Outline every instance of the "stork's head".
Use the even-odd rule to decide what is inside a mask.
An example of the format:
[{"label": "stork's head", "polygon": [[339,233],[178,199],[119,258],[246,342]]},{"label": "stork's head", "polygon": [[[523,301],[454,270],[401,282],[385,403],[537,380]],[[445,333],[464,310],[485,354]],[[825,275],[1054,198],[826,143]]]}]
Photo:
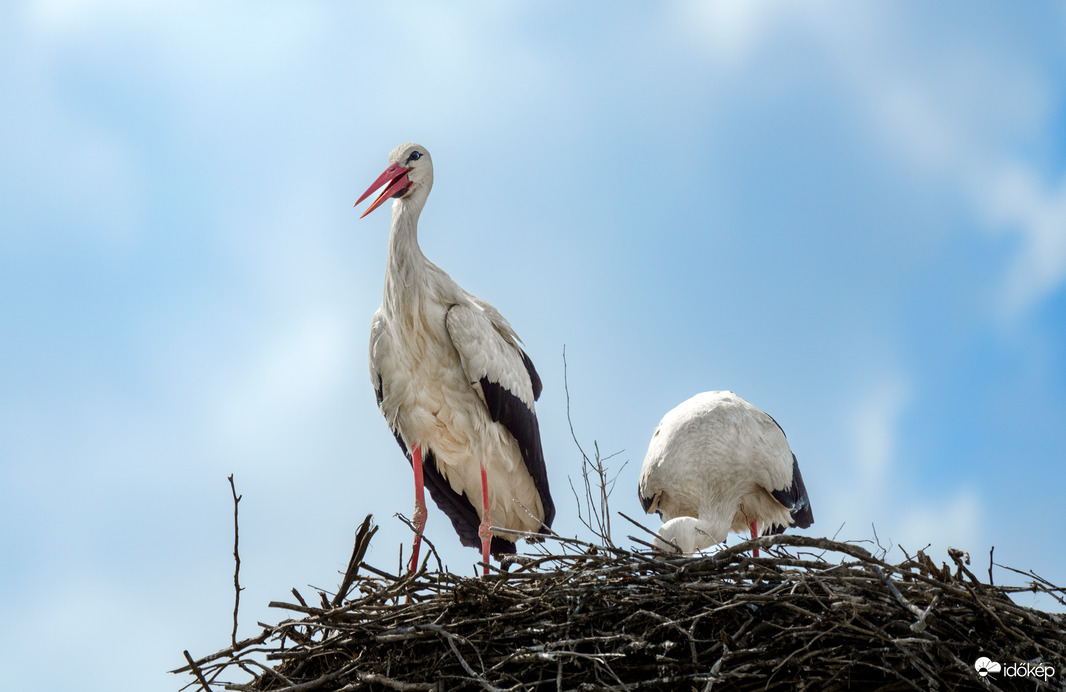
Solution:
[{"label": "stork's head", "polygon": [[395,148],[389,155],[390,164],[356,202],[356,206],[378,189],[384,185],[383,192],[369,205],[360,218],[364,217],[390,198],[395,198],[423,204],[431,188],[433,180],[433,172],[431,158],[425,147],[414,143],[406,143]]}]

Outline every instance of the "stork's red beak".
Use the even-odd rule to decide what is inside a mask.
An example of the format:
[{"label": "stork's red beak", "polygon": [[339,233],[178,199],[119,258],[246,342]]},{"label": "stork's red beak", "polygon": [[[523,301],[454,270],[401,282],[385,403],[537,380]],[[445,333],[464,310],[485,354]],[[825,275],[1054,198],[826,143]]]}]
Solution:
[{"label": "stork's red beak", "polygon": [[389,198],[394,196],[398,197],[405,193],[410,184],[408,177],[408,169],[398,163],[392,163],[359,198],[354,206],[358,205],[380,187],[385,185],[385,189],[381,193],[368,207],[359,218],[365,217]]}]

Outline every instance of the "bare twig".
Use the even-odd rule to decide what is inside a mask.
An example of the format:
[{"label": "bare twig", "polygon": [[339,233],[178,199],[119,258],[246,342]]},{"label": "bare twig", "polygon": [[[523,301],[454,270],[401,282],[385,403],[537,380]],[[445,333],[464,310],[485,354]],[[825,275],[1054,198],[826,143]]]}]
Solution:
[{"label": "bare twig", "polygon": [[184,656],[188,662],[190,668],[204,692],[211,692],[211,689],[206,680],[201,669],[193,659],[187,650],[183,651]]},{"label": "bare twig", "polygon": [[871,528],[873,532],[874,536],[874,540],[880,551],[878,555],[879,558],[884,559],[887,555],[889,549],[883,546],[881,543],[876,530],[876,526],[871,521]]},{"label": "bare twig", "polygon": [[606,462],[622,452],[616,452],[603,457],[598,446],[598,442],[594,441],[594,458],[590,458],[578,440],[571,417],[565,345],[563,350],[564,384],[567,418],[573,440],[582,456],[582,478],[584,489],[584,500],[579,499],[572,479],[568,479],[576,501],[579,519],[586,528],[600,539],[604,546],[612,546],[609,503],[609,499],[619,475],[626,466],[626,462],[615,472],[613,477],[608,474]]},{"label": "bare twig", "polygon": [[649,529],[639,522],[622,512],[618,512],[618,514],[635,526],[650,535],[656,537],[658,533]]},{"label": "bare twig", "polygon": [[[440,561],[439,555],[433,543],[423,534],[421,540],[428,548],[426,556],[422,560],[420,571],[425,571],[430,556],[433,556],[437,564],[438,571],[443,571],[443,567]],[[414,535],[418,533],[417,529],[413,523],[407,517],[398,512],[395,516],[411,530]],[[401,562],[400,573],[403,572],[402,552],[401,554]]]},{"label": "bare twig", "polygon": [[488,692],[502,692],[499,688],[489,683],[480,675],[474,671],[466,660],[459,651],[455,643],[456,637],[441,626],[434,624],[421,625],[421,629],[434,632],[445,638],[450,649],[464,670],[471,678],[475,680]]},{"label": "bare twig", "polygon": [[378,685],[392,690],[396,690],[400,692],[431,692],[438,689],[438,685],[431,683],[407,683],[390,678],[384,675],[366,672],[356,672],[355,676],[361,682]]},{"label": "bare twig", "polygon": [[238,505],[243,495],[238,496],[235,488],[234,477],[231,473],[228,477],[233,499],[234,509],[234,546],[233,553],[235,561],[234,580],[235,597],[233,615],[233,625],[231,635],[231,644],[236,647],[237,641],[238,615],[241,589],[239,582],[240,560],[238,547],[239,543]]},{"label": "bare twig", "polygon": [[[678,554],[682,553],[680,546],[675,542],[659,536],[656,532],[652,531],[624,513],[618,511],[618,514],[643,531],[651,535],[660,541],[672,547]],[[629,535],[629,539],[640,545],[655,551],[662,550],[653,544]]]},{"label": "bare twig", "polygon": [[332,606],[337,607],[347,595],[369,546],[370,541],[379,528],[375,525],[371,526],[372,515],[368,514],[356,532],[353,552],[348,564],[344,577],[332,602]]}]

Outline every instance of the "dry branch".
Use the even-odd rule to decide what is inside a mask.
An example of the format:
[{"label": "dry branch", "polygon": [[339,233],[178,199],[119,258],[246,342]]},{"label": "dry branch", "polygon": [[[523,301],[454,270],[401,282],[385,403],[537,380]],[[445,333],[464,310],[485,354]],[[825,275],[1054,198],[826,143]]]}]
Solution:
[{"label": "dry branch", "polygon": [[233,616],[233,624],[231,636],[231,644],[236,647],[237,641],[238,615],[241,588],[239,582],[240,560],[238,545],[239,547],[239,532],[238,509],[239,502],[243,496],[238,496],[235,487],[234,477],[232,473],[228,477],[233,499],[234,513],[234,546],[233,553],[235,561],[234,578],[234,584],[235,594]]},{"label": "dry branch", "polygon": [[605,463],[622,452],[616,452],[602,457],[597,441],[593,442],[594,458],[590,458],[582,446],[575,432],[571,415],[565,346],[562,355],[564,373],[563,377],[567,419],[573,441],[582,458],[581,472],[584,489],[584,499],[579,498],[572,478],[568,480],[576,502],[579,521],[606,546],[612,546],[609,501],[619,474],[627,464],[623,463],[610,477]]}]

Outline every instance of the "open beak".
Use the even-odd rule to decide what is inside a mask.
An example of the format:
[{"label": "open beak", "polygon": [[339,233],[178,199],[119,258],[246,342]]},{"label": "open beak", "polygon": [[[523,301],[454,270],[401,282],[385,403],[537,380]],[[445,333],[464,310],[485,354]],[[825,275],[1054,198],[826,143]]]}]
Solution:
[{"label": "open beak", "polygon": [[377,208],[389,198],[395,196],[401,196],[411,184],[408,178],[408,169],[398,163],[392,163],[357,200],[354,206],[358,205],[380,187],[384,185],[385,189],[381,193],[368,207],[359,218],[363,218]]}]

